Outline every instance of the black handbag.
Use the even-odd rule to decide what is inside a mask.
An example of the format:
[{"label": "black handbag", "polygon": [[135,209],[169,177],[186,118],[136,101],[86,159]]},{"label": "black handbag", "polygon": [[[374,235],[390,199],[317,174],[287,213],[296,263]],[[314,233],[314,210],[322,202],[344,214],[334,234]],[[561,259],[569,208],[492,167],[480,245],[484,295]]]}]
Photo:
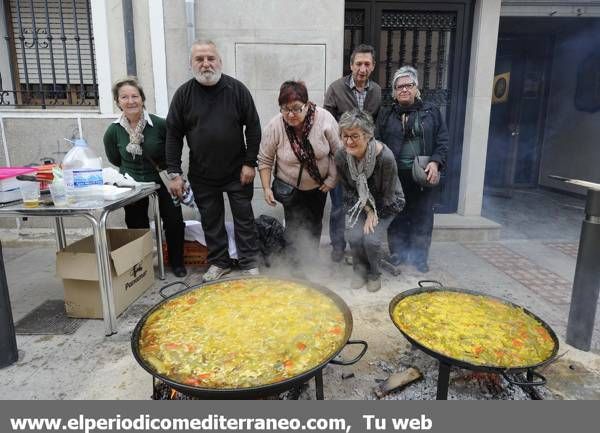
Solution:
[{"label": "black handbag", "polygon": [[430,156],[424,155],[418,155],[413,146],[411,141],[411,147],[415,155],[412,166],[412,178],[418,185],[422,187],[431,188],[437,186],[439,182],[439,177],[432,183],[428,182],[427,177],[427,173],[424,171],[430,161]]},{"label": "black handbag", "polygon": [[272,184],[271,188],[273,193],[274,198],[283,205],[285,206],[289,205],[293,202],[296,195],[297,187],[299,186],[302,174],[303,169],[303,165],[301,165],[296,185],[296,187],[285,182],[278,178],[275,170],[275,175]]},{"label": "black handbag", "polygon": [[296,189],[295,187],[282,181],[278,178],[276,176],[273,180],[271,188],[272,188],[274,198],[278,201],[284,205],[290,204],[293,200],[295,195]]}]

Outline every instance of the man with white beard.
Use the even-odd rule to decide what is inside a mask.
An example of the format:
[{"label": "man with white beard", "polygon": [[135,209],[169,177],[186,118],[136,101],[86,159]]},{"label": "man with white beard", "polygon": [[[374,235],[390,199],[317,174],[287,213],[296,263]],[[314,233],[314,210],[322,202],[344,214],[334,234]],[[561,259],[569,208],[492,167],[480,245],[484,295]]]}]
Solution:
[{"label": "man with white beard", "polygon": [[240,81],[222,73],[222,61],[216,46],[212,41],[199,40],[193,43],[190,52],[190,64],[194,77],[178,88],[173,97],[167,118],[166,151],[167,168],[171,178],[170,192],[181,198],[184,192],[184,181],[182,177],[181,158],[184,136],[190,149],[190,156],[188,176],[201,217],[201,221],[207,243],[209,268],[202,278],[206,282],[216,280],[231,271],[232,263],[228,253],[228,240],[225,225],[225,214],[223,193],[227,193],[234,222],[236,244],[240,269],[247,275],[259,274],[256,261],[258,251],[251,202],[253,194],[253,183],[261,134],[259,118],[250,92]]}]

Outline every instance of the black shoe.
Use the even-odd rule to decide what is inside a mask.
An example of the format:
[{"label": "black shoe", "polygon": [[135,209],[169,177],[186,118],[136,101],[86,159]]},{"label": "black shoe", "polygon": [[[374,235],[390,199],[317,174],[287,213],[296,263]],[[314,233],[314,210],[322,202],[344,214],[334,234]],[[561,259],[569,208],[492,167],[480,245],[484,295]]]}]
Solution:
[{"label": "black shoe", "polygon": [[187,275],[187,271],[185,267],[183,266],[172,267],[172,271],[175,276],[179,278],[185,277]]},{"label": "black shoe", "polygon": [[395,254],[390,254],[386,260],[386,261],[394,266],[399,266],[405,263],[406,261],[406,257],[405,255]]},{"label": "black shoe", "polygon": [[336,249],[334,248],[331,253],[331,260],[336,263],[337,263],[341,262],[344,258],[345,253],[343,249]]},{"label": "black shoe", "polygon": [[422,273],[426,273],[429,272],[429,267],[427,263],[425,262],[419,262],[421,263],[416,263],[415,266],[418,271]]}]

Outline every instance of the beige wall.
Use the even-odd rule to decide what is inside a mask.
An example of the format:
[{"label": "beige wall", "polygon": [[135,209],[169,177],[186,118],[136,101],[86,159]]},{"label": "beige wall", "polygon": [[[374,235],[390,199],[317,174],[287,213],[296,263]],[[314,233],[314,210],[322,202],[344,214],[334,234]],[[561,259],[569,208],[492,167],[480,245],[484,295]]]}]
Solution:
[{"label": "beige wall", "polygon": [[[136,61],[137,75],[143,87],[147,98],[146,105],[150,112],[155,112],[154,91],[154,82],[152,66],[152,57],[150,35],[150,31],[147,2],[133,1]],[[107,0],[108,39],[110,50],[111,83],[127,75],[127,70],[122,0]],[[113,104],[114,113],[119,113],[118,108]]]},{"label": "beige wall", "polygon": [[[326,86],[342,74],[344,0],[316,1],[272,0],[223,0],[218,2],[195,1],[195,13],[196,37],[211,39],[218,45],[224,64],[224,72],[239,79],[247,85],[255,98],[262,124],[266,123],[277,110],[276,97],[280,85],[284,80],[294,78],[306,80],[311,100],[321,105]],[[165,11],[165,29],[167,45],[167,73],[169,96],[185,81],[191,77],[188,65],[187,33],[185,26],[185,4],[183,0],[170,2]]]},{"label": "beige wall", "polygon": [[147,2],[133,1],[134,17],[135,41],[137,76],[144,89],[146,97],[146,106],[149,111],[156,112],[154,90],[154,79],[152,65],[152,55],[150,35],[150,27]]},{"label": "beige wall", "polygon": [[165,39],[167,63],[167,79],[168,99],[170,101],[175,91],[180,85],[191,77],[189,66],[189,48],[187,43],[186,26],[185,2],[182,0],[172,0],[164,10],[165,28]]},{"label": "beige wall", "polygon": [[[111,83],[120,77],[126,75],[126,65],[125,44],[122,5],[120,0],[107,0],[106,5],[107,21],[109,28],[107,32],[110,53]],[[102,59],[97,60],[102,62]]]}]

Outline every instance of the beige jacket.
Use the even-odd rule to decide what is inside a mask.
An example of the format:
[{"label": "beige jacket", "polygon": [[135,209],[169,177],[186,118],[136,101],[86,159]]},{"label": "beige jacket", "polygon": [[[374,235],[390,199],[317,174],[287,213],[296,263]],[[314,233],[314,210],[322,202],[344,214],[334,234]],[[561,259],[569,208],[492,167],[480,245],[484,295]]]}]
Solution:
[{"label": "beige jacket", "polygon": [[[282,115],[278,114],[269,122],[263,131],[258,157],[258,165],[259,171],[269,167],[272,171],[275,161],[277,165],[277,177],[288,184],[296,186],[300,168],[300,164],[292,149],[284,128]],[[333,116],[325,109],[316,106],[315,120],[308,138],[313,147],[319,171],[326,185],[332,188],[335,186],[337,174],[334,158],[336,152],[342,145],[339,135],[339,128]],[[320,186],[309,174],[305,167],[302,173],[299,190],[312,190]]]}]

